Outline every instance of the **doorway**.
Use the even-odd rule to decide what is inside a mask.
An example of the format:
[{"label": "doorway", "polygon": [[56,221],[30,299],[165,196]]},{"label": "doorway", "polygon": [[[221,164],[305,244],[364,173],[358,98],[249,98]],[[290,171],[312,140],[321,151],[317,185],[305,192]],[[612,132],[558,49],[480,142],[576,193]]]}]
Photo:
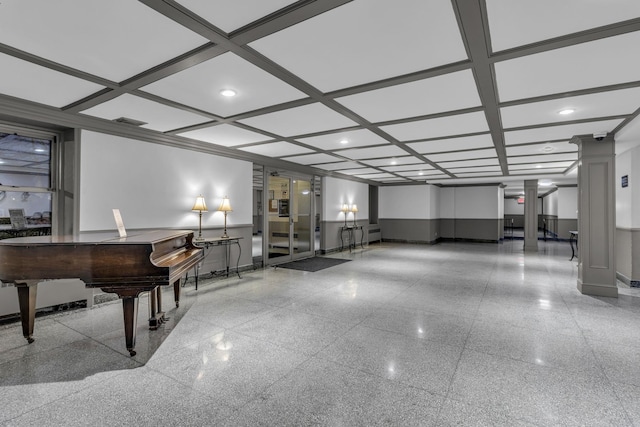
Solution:
[{"label": "doorway", "polygon": [[264,194],[266,207],[264,216],[265,220],[263,244],[263,253],[266,254],[265,263],[269,265],[290,261],[295,259],[313,256],[314,252],[315,221],[314,206],[313,178],[309,176],[296,176],[280,171],[270,171],[266,175],[266,181]]}]

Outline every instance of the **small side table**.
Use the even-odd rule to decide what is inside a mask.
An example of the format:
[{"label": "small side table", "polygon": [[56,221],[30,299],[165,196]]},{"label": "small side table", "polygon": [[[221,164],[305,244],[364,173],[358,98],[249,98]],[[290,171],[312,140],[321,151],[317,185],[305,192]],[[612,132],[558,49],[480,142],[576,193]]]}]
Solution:
[{"label": "small side table", "polygon": [[[225,262],[226,276],[229,277],[230,269],[231,245],[237,245],[238,249],[238,255],[235,269],[239,279],[241,277],[239,271],[239,263],[241,256],[241,246],[239,240],[244,237],[231,237],[227,238],[218,237],[214,238],[205,238],[201,240],[193,240],[194,246],[201,247],[206,251],[204,251],[203,262],[210,253],[213,247],[221,246],[225,246],[224,256],[225,254]],[[197,291],[198,287],[199,265],[196,265],[196,269],[195,274],[196,278],[195,283],[195,288]]]},{"label": "small side table", "polygon": [[364,230],[363,226],[355,225],[345,226],[340,227],[341,248],[340,251],[344,250],[344,240],[343,236],[346,231],[347,237],[349,250],[351,253],[351,248],[356,249],[357,244],[356,243],[356,231],[359,230],[361,231],[361,235],[360,244],[362,249],[364,249],[363,242],[364,234]]}]

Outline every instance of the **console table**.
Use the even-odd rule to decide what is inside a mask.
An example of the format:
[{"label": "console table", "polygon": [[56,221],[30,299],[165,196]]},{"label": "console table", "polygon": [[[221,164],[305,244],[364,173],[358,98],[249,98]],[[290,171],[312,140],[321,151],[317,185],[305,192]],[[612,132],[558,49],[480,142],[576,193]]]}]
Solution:
[{"label": "console table", "polygon": [[340,232],[341,246],[340,251],[344,250],[344,240],[343,236],[346,231],[348,238],[348,242],[349,252],[352,248],[356,250],[356,231],[359,230],[361,231],[361,235],[360,244],[362,249],[364,249],[363,242],[364,234],[364,230],[363,226],[355,225],[345,226],[340,227]]},{"label": "console table", "polygon": [[[243,237],[229,237],[227,238],[217,237],[215,238],[204,238],[201,240],[193,240],[193,244],[198,247],[205,248],[203,260],[210,254],[213,247],[223,246],[225,248],[224,252],[225,258],[225,266],[226,276],[229,277],[230,268],[231,246],[235,244],[238,248],[238,255],[235,268],[238,278],[241,278],[239,271],[239,263],[241,256],[241,246],[239,241]],[[195,289],[198,290],[199,263],[197,266],[196,264],[195,279]],[[216,274],[212,270],[211,275]]]},{"label": "console table", "polygon": [[[574,259],[575,256],[576,258],[577,247],[578,231],[569,231],[570,235],[569,241],[571,248],[572,252],[572,256],[570,259],[570,261]],[[574,245],[575,243],[575,247],[574,249]]]}]

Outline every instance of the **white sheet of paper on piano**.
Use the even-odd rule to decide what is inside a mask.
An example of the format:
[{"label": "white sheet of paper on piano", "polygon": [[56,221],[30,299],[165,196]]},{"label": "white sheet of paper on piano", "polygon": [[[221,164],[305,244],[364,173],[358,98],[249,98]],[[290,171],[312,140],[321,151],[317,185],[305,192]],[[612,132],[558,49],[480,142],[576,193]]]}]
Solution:
[{"label": "white sheet of paper on piano", "polygon": [[120,237],[125,237],[127,236],[125,227],[122,218],[121,214],[119,210],[120,209],[113,209],[113,213],[116,224],[119,234]]}]

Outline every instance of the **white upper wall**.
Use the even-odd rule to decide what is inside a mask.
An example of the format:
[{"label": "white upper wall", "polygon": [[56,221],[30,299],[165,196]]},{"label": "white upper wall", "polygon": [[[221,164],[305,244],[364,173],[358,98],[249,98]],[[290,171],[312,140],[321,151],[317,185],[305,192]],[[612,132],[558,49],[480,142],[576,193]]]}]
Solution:
[{"label": "white upper wall", "polygon": [[499,186],[475,186],[473,187],[455,187],[455,218],[464,219],[487,219],[502,218],[501,210],[500,206],[503,202],[499,200],[500,196]]},{"label": "white upper wall", "polygon": [[554,192],[544,197],[543,198],[543,211],[545,215],[557,216],[558,212],[558,192],[554,190]]},{"label": "white upper wall", "polygon": [[414,185],[410,186],[392,186],[379,188],[379,218],[394,219],[433,219],[438,218],[437,199],[438,188],[431,185]]},{"label": "white upper wall", "polygon": [[455,218],[455,192],[456,188],[452,187],[445,187],[439,189],[440,198],[439,199],[439,218]]},{"label": "white upper wall", "polygon": [[227,224],[252,224],[252,164],[248,162],[93,132],[83,130],[81,141],[80,206],[80,231],[105,230],[115,230],[112,208],[119,208],[125,225],[128,229],[145,228],[181,228],[198,230],[198,213],[191,211],[196,198],[200,193],[204,196],[208,209],[202,216],[202,227],[220,227],[224,222],[223,213],[216,211],[224,196],[228,196],[233,210],[228,215]]},{"label": "white upper wall", "polygon": [[453,187],[439,188],[439,212],[440,218],[479,219],[502,219],[507,211],[507,207],[504,200],[504,190],[498,186],[495,185],[491,186]]},{"label": "white upper wall", "polygon": [[557,192],[558,194],[557,199],[557,203],[558,207],[557,210],[559,219],[577,219],[578,199],[578,191],[577,187],[559,187]]},{"label": "white upper wall", "polygon": [[441,188],[436,186],[428,186],[431,187],[430,196],[430,218],[440,218],[440,206],[439,206],[441,194],[440,193]]},{"label": "white upper wall", "polygon": [[518,204],[517,199],[511,198],[507,198],[509,199],[504,199],[504,215],[524,215],[524,204]]},{"label": "white upper wall", "polygon": [[[322,219],[328,221],[344,221],[344,214],[340,211],[343,204],[351,205],[356,204],[358,208],[356,219],[369,219],[369,191],[368,184],[331,177],[322,177],[322,196],[323,200],[322,207]],[[349,213],[347,218],[353,220],[353,214]]]},{"label": "white upper wall", "polygon": [[[622,228],[640,228],[640,174],[635,176],[634,171],[637,171],[640,160],[640,147],[635,147],[616,156],[616,179],[615,183],[616,191],[616,226]],[[627,176],[628,182],[628,187],[622,188],[622,176]],[[634,169],[631,167],[635,165]]]}]

